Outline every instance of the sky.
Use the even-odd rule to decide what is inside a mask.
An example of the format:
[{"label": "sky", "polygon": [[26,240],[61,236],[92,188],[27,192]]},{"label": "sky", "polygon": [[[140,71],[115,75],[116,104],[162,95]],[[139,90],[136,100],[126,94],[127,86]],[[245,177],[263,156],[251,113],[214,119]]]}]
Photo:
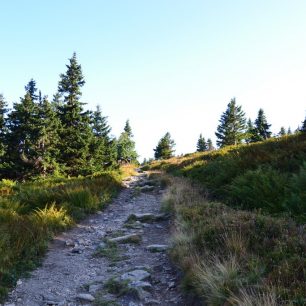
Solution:
[{"label": "sky", "polygon": [[153,157],[153,149],[164,134],[169,131],[176,144],[176,154],[194,152],[200,132],[206,138],[211,138],[215,141],[215,133],[220,116],[233,96],[249,118],[255,120],[259,108],[263,108],[274,133],[278,133],[281,126],[294,130],[306,117],[306,0],[156,0],[152,1],[140,0],[54,0],[50,1],[32,0],[0,1],[0,91],[11,105],[24,95],[24,87],[32,77],[44,95],[51,97],[56,92],[60,73],[64,73],[69,59],[75,51],[87,84],[82,89],[82,101],[88,103],[85,108],[92,109],[99,103],[111,127],[114,136],[119,136],[129,118],[140,159]]}]

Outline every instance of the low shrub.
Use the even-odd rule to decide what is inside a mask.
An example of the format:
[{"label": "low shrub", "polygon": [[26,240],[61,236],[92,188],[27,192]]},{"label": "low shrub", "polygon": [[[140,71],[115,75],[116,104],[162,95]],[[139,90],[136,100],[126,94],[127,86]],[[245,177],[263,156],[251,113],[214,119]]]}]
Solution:
[{"label": "low shrub", "polygon": [[272,214],[288,214],[300,223],[305,222],[306,208],[305,201],[306,161],[306,133],[271,139],[265,141],[248,145],[230,146],[215,151],[191,154],[167,160],[151,162],[150,170],[163,170],[173,175],[186,177],[198,183],[203,190],[209,191],[210,199],[221,201],[234,206],[249,210],[259,209]]},{"label": "low shrub", "polygon": [[5,296],[8,290],[18,279],[23,274],[36,266],[46,249],[49,239],[57,232],[67,229],[76,221],[97,210],[102,208],[120,190],[122,175],[116,172],[109,172],[107,173],[101,173],[87,177],[69,178],[57,178],[37,179],[32,182],[28,182],[21,184],[6,181],[2,181],[2,186],[10,186],[10,192],[0,197],[0,302]]},{"label": "low shrub", "polygon": [[174,222],[176,230],[173,239],[173,246],[171,253],[173,260],[181,266],[185,273],[184,280],[185,288],[203,297],[207,305],[247,305],[256,299],[268,303],[263,305],[304,305],[306,288],[306,259],[305,252],[306,246],[304,228],[289,219],[281,217],[274,217],[255,212],[234,209],[224,204],[209,201],[201,189],[182,179],[172,179],[172,185],[164,196],[168,207],[170,206],[175,218]]}]

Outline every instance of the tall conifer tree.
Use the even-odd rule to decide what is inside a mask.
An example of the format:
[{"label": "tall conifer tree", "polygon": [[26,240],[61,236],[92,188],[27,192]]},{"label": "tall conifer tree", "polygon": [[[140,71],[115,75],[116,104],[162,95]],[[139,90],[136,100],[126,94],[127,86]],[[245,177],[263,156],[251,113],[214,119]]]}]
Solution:
[{"label": "tall conifer tree", "polygon": [[207,150],[208,149],[207,144],[204,137],[202,135],[201,133],[197,142],[197,152],[203,152]]},{"label": "tall conifer tree", "polygon": [[167,159],[172,157],[175,150],[174,151],[175,144],[174,140],[171,139],[171,136],[169,132],[167,132],[159,141],[155,149],[154,150],[155,153],[154,154],[155,159]]},{"label": "tall conifer tree", "polygon": [[217,137],[217,145],[221,147],[229,145],[236,145],[240,143],[244,139],[245,135],[245,123],[246,125],[245,113],[242,111],[241,106],[236,105],[236,101],[234,97],[227,106],[227,110],[223,113],[219,121],[220,123],[217,128],[217,132],[215,133]]},{"label": "tall conifer tree", "polygon": [[212,138],[208,138],[207,143],[207,150],[210,151],[214,150],[215,149],[213,145],[213,143],[211,139]]},{"label": "tall conifer tree", "polygon": [[52,173],[58,169],[58,165],[57,161],[59,157],[60,152],[58,148],[59,142],[59,134],[60,122],[58,117],[52,105],[48,100],[47,96],[41,97],[38,106],[38,118],[37,123],[39,131],[37,142],[37,153],[41,161],[41,167],[40,171],[42,175],[46,175],[48,173]]},{"label": "tall conifer tree", "polygon": [[306,133],[306,116],[304,120],[302,123],[302,127],[300,129],[301,132]]},{"label": "tall conifer tree", "polygon": [[6,120],[5,116],[8,111],[7,107],[7,103],[5,100],[3,95],[1,93],[0,96],[0,160],[2,165],[3,161],[2,159],[1,161],[1,155],[2,157],[5,153],[6,147],[5,138],[6,140],[7,131]]},{"label": "tall conifer tree", "polygon": [[95,111],[92,113],[91,120],[91,124],[94,136],[90,147],[91,153],[91,161],[94,171],[98,171],[102,170],[106,168],[115,166],[117,158],[117,148],[115,144],[115,140],[110,137],[110,133],[111,129],[107,122],[107,117],[102,115],[101,111],[100,106],[97,106]]},{"label": "tall conifer tree", "polygon": [[7,138],[8,140],[8,151],[9,161],[13,166],[14,171],[13,176],[29,176],[34,174],[38,174],[40,165],[40,160],[37,153],[37,144],[39,136],[38,113],[38,108],[33,98],[35,99],[35,92],[36,90],[35,83],[32,79],[25,88],[26,89],[26,93],[24,97],[20,99],[20,103],[13,103],[13,109],[8,116],[8,123],[9,133]]},{"label": "tall conifer tree", "polygon": [[254,123],[255,123],[255,133],[254,137],[253,142],[266,140],[266,139],[270,138],[272,133],[269,129],[270,129],[271,124],[268,124],[266,117],[264,113],[263,109],[259,109],[257,118],[256,119]]},{"label": "tall conifer tree", "polygon": [[119,138],[117,144],[117,157],[119,162],[123,163],[127,163],[136,162],[137,160],[138,155],[135,149],[135,143],[132,138],[133,137],[132,130],[129,123],[129,120],[127,120],[124,129]]},{"label": "tall conifer tree", "polygon": [[60,75],[60,80],[58,86],[58,92],[63,98],[63,105],[58,106],[58,114],[61,121],[60,140],[61,162],[66,166],[69,173],[74,174],[85,171],[87,160],[90,158],[89,153],[89,147],[93,136],[90,124],[89,112],[84,112],[83,107],[84,103],[80,102],[81,92],[81,88],[85,83],[81,67],[77,62],[76,53],[74,53],[68,64],[66,73]]}]

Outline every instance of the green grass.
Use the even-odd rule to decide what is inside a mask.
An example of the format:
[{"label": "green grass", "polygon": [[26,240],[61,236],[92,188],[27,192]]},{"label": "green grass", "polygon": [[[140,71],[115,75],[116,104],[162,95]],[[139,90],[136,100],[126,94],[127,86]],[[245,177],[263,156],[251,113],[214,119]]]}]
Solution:
[{"label": "green grass", "polygon": [[95,175],[89,177],[67,178],[56,178],[38,179],[32,182],[20,183],[4,180],[0,184],[0,223],[0,302],[6,295],[8,290],[18,279],[22,275],[27,271],[33,269],[39,262],[46,250],[47,244],[50,239],[53,235],[70,227],[77,221],[83,218],[87,215],[101,209],[117,194],[121,187],[121,179],[127,174],[115,172],[109,172]]},{"label": "green grass", "polygon": [[171,257],[184,270],[184,279],[183,284],[185,289],[192,292],[203,299],[207,305],[305,305],[306,301],[306,261],[304,231],[302,226],[287,218],[264,215],[259,212],[234,209],[219,202],[213,202],[206,197],[202,189],[184,179],[172,178],[172,184],[164,197],[164,208],[174,214],[176,229],[173,239],[173,247],[171,251]]},{"label": "green grass", "polygon": [[270,214],[289,215],[299,222],[304,223],[306,219],[306,190],[305,186],[306,180],[306,134],[286,136],[248,145],[232,146],[209,152],[189,154],[179,158],[173,158],[168,160],[153,162],[150,167],[153,170],[163,170],[174,175],[186,177],[200,184],[201,188],[207,191],[212,199],[220,200],[233,207],[249,210],[254,209],[260,210]]},{"label": "green grass", "polygon": [[119,252],[118,245],[109,241],[107,241],[105,246],[101,247],[98,247],[94,254],[95,257],[104,257],[114,263],[122,260],[122,257]]}]

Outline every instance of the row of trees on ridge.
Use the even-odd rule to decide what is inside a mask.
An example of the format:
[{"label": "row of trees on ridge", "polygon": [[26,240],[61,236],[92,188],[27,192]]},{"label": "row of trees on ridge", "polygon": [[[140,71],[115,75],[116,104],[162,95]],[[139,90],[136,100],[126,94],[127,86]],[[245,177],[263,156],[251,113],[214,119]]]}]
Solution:
[{"label": "row of trees on ridge", "polygon": [[[272,137],[272,133],[270,129],[271,125],[268,122],[263,109],[259,109],[257,117],[254,122],[250,119],[247,121],[241,106],[236,104],[236,99],[234,98],[228,103],[226,111],[222,114],[215,134],[217,138],[217,146],[222,147],[230,145],[235,145],[243,143],[248,143],[246,144],[263,141]],[[157,146],[154,150],[155,154],[154,155],[155,159],[166,159],[173,156],[175,143],[171,138],[170,134],[166,132],[166,135],[159,141]],[[197,141],[196,150],[197,152],[201,152],[215,150],[211,138],[208,138],[207,142],[201,133]],[[283,136],[292,134],[291,129],[287,130],[282,126],[277,136]],[[302,132],[306,132],[306,117],[301,126],[295,132],[297,133]]]},{"label": "row of trees on ridge", "polygon": [[36,88],[36,82],[32,79],[25,87],[25,95],[17,102],[13,104],[13,109],[9,110],[3,95],[0,95],[0,178],[26,178],[32,176],[60,173],[72,175],[87,174],[117,167],[118,163],[136,161],[137,157],[131,127],[128,120],[118,140],[110,135],[111,129],[99,106],[93,111],[84,111],[85,103],[81,102],[81,89],[85,83],[81,68],[74,53],[67,66],[66,73],[61,74],[58,86],[58,92],[54,95],[53,100],[49,101],[47,96],[42,96],[41,92]]}]

